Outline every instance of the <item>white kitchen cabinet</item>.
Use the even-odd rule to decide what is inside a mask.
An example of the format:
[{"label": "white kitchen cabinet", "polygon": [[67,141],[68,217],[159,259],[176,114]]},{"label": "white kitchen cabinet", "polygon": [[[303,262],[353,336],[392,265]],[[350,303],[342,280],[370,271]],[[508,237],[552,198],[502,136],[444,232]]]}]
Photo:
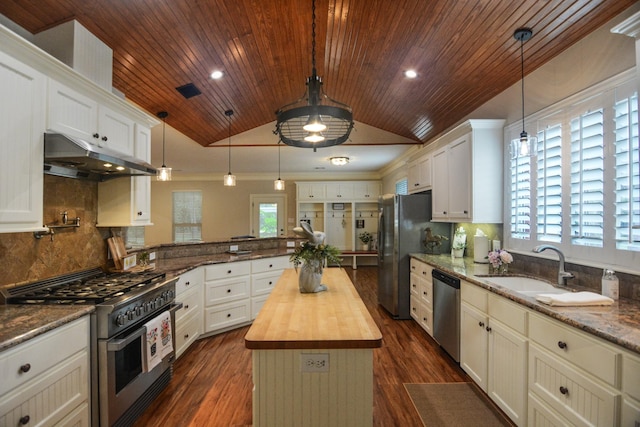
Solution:
[{"label": "white kitchen cabinet", "polygon": [[298,202],[306,200],[311,201],[321,201],[325,200],[325,187],[326,187],[324,183],[306,182],[296,182],[297,192],[297,200]]},{"label": "white kitchen cabinet", "polygon": [[44,144],[43,139],[45,124],[44,100],[46,96],[46,76],[4,53],[0,51],[0,136],[0,233],[37,231],[43,229],[43,162]]},{"label": "white kitchen cabinet", "polygon": [[338,201],[345,200],[352,201],[354,198],[354,186],[352,182],[334,182],[325,184],[325,196],[327,200],[333,200]]},{"label": "white kitchen cabinet", "polygon": [[528,341],[526,337],[526,323],[527,311],[503,298],[463,281],[461,285],[461,340],[460,365],[465,371],[517,425],[526,425],[527,411],[526,407],[527,397],[526,373]]},{"label": "white kitchen cabinet", "polygon": [[504,120],[469,120],[434,143],[441,147],[432,152],[432,216],[434,221],[449,222],[502,223],[503,141],[503,132]]},{"label": "white kitchen cabinet", "polygon": [[368,201],[377,203],[378,198],[381,193],[381,186],[380,182],[376,181],[365,181],[361,182],[354,182],[353,187],[353,200]]},{"label": "white kitchen cabinet", "polygon": [[251,261],[241,261],[228,263],[205,266],[204,315],[204,333],[221,332],[225,330],[245,324],[251,321]]},{"label": "white kitchen cabinet", "polygon": [[409,194],[428,190],[432,188],[432,153],[424,155],[410,163],[408,171],[408,190]]},{"label": "white kitchen cabinet", "polygon": [[411,289],[410,299],[411,317],[431,336],[433,336],[433,286],[431,273],[433,268],[427,264],[411,257],[410,264],[410,291]]},{"label": "white kitchen cabinet", "polygon": [[176,285],[176,301],[183,304],[182,308],[177,311],[175,315],[176,357],[180,357],[197,338],[202,334],[203,328],[203,300],[204,278],[204,267],[200,267],[189,271],[180,276]]},{"label": "white kitchen cabinet", "polygon": [[283,256],[279,257],[267,258],[251,260],[251,319],[254,320],[273,289],[285,268],[292,267],[288,256]]},{"label": "white kitchen cabinet", "polygon": [[640,357],[627,352],[623,353],[622,380],[623,402],[621,415],[621,426],[636,426],[640,425]]},{"label": "white kitchen cabinet", "polygon": [[75,90],[53,79],[49,79],[47,129],[77,137],[97,146],[106,147],[130,156],[134,155],[134,120],[120,112],[101,104],[93,98]]},{"label": "white kitchen cabinet", "polygon": [[[152,225],[150,212],[151,202],[150,198],[151,190],[151,176],[129,177],[124,177],[109,179],[98,184],[98,204],[97,227],[116,227],[145,226]],[[150,155],[150,129],[142,124],[135,124],[135,145],[136,157],[146,161]]]},{"label": "white kitchen cabinet", "polygon": [[0,353],[0,372],[5,373],[0,384],[0,425],[6,426],[29,425],[66,425],[73,420],[73,425],[89,426],[90,414],[89,335],[89,316],[85,316]]}]

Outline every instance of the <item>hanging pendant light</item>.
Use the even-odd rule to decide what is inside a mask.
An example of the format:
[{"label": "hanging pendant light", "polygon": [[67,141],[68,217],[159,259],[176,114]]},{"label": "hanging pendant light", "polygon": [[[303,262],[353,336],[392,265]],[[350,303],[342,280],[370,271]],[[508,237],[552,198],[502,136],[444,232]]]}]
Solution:
[{"label": "hanging pendant light", "polygon": [[233,114],[233,110],[225,110],[225,114],[228,118],[228,136],[229,134],[228,143],[229,147],[228,156],[228,163],[229,169],[228,174],[224,176],[224,186],[236,186],[236,176],[231,173],[231,117]]},{"label": "hanging pendant light", "polygon": [[162,111],[157,113],[158,117],[163,120],[163,132],[162,155],[162,167],[157,169],[157,181],[171,181],[171,174],[172,168],[166,167],[165,162],[165,128],[166,122],[165,120],[168,115],[167,111]]},{"label": "hanging pendant light", "polygon": [[312,74],[306,81],[307,90],[301,98],[276,110],[277,121],[274,133],[278,135],[281,141],[288,145],[297,147],[314,149],[342,144],[347,140],[354,125],[351,108],[347,105],[331,98],[323,92],[321,78],[317,75],[316,62],[316,30],[315,0],[312,0]]},{"label": "hanging pendant light", "polygon": [[284,191],[285,189],[285,181],[280,178],[280,168],[281,164],[280,153],[280,140],[278,143],[278,176],[277,180],[274,181],[274,189],[277,191]]},{"label": "hanging pendant light", "polygon": [[522,103],[522,131],[519,138],[512,140],[510,145],[511,157],[513,159],[524,157],[529,157],[535,155],[535,146],[537,142],[537,138],[533,136],[529,136],[525,130],[525,108],[524,104],[525,100],[524,87],[524,57],[523,48],[524,42],[530,40],[533,34],[532,29],[522,28],[516,30],[514,33],[514,38],[520,42],[521,58],[521,81]]}]

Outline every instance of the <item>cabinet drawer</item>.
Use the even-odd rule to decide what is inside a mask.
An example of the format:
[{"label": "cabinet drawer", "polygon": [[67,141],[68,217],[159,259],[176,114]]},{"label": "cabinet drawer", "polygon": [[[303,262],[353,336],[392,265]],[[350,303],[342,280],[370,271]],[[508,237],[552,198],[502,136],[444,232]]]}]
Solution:
[{"label": "cabinet drawer", "polygon": [[234,277],[244,275],[249,275],[251,272],[251,261],[241,261],[239,262],[234,262],[224,263],[207,266],[205,268],[205,280],[207,281],[220,279],[224,279],[228,277]]},{"label": "cabinet drawer", "polygon": [[251,299],[251,319],[254,320],[257,316],[262,307],[267,300],[268,299],[268,295],[265,295],[257,297]]},{"label": "cabinet drawer", "polygon": [[430,284],[432,281],[431,273],[434,268],[425,263],[414,258],[410,258],[410,272],[415,274],[423,279],[428,281]]},{"label": "cabinet drawer", "polygon": [[225,280],[219,280],[211,282],[207,282],[205,286],[205,305],[209,306],[249,297],[250,284],[250,280],[249,276],[244,276]]},{"label": "cabinet drawer", "polygon": [[620,352],[609,346],[570,327],[552,319],[547,318],[532,312],[529,317],[529,337],[554,354],[563,358],[612,385],[616,387],[620,386],[618,375],[621,365],[621,356]]},{"label": "cabinet drawer", "polygon": [[411,272],[410,277],[410,289],[411,295],[419,296],[420,292],[419,293],[420,281],[421,281],[419,276],[413,272]]},{"label": "cabinet drawer", "polygon": [[0,371],[2,379],[0,383],[0,395],[1,395],[49,370],[79,351],[89,349],[89,321],[87,316],[62,326],[30,340],[16,347],[0,353]]},{"label": "cabinet drawer", "polygon": [[424,307],[419,322],[423,329],[431,336],[433,336],[433,312],[430,308],[426,307]]},{"label": "cabinet drawer", "polygon": [[425,280],[421,280],[419,288],[419,295],[422,303],[428,308],[433,308],[433,287],[432,282],[426,282]]},{"label": "cabinet drawer", "polygon": [[499,321],[523,335],[527,335],[527,311],[520,306],[514,303],[509,301],[503,297],[489,293],[488,300],[488,313],[490,317]]},{"label": "cabinet drawer", "polygon": [[250,304],[249,299],[208,308],[205,311],[205,332],[209,332],[246,322],[250,320]]},{"label": "cabinet drawer", "polygon": [[180,296],[179,295],[183,293],[204,283],[204,268],[200,267],[182,274],[179,278],[176,284],[176,295]]},{"label": "cabinet drawer", "polygon": [[180,357],[184,352],[198,337],[201,333],[202,322],[200,314],[195,312],[193,312],[179,320],[176,320],[176,329],[175,333],[176,337],[176,357]]},{"label": "cabinet drawer", "polygon": [[621,416],[621,426],[640,426],[640,402],[632,401],[629,399],[625,398],[622,403]]},{"label": "cabinet drawer", "polygon": [[188,292],[180,295],[175,300],[182,303],[183,307],[176,311],[175,316],[176,322],[178,322],[185,317],[194,312],[198,312],[201,306],[202,302],[202,294],[199,289],[195,288]]},{"label": "cabinet drawer", "polygon": [[528,425],[534,427],[561,426],[569,426],[571,423],[543,402],[533,393],[528,393]]},{"label": "cabinet drawer", "polygon": [[251,261],[251,273],[260,273],[272,271],[282,270],[290,267],[289,258],[288,256],[280,256],[282,257],[277,257],[258,259]]},{"label": "cabinet drawer", "polygon": [[488,296],[489,292],[478,286],[469,283],[461,280],[461,300],[466,302],[471,305],[486,313],[488,312]]},{"label": "cabinet drawer", "polygon": [[[69,357],[52,367],[32,381],[26,383],[17,389],[0,397],[0,426],[20,426],[20,418],[28,416],[30,420],[28,425],[59,425],[64,417],[77,407],[88,400],[89,390],[88,368],[89,358],[87,351],[83,350]],[[52,355],[51,348],[63,348],[59,345],[50,348],[42,354]]]},{"label": "cabinet drawer", "polygon": [[269,294],[272,290],[275,285],[282,274],[283,273],[280,271],[269,273],[264,273],[253,275],[251,279],[252,283],[251,295],[253,296]]},{"label": "cabinet drawer", "polygon": [[421,316],[422,316],[421,312],[423,308],[423,306],[420,301],[419,297],[412,295],[411,294],[410,301],[410,314],[413,319],[418,323],[420,323]]},{"label": "cabinet drawer", "polygon": [[529,371],[529,388],[552,408],[568,419],[574,425],[589,425],[606,426],[615,425],[617,410],[621,396],[617,391],[593,380],[559,359],[552,353],[532,344],[530,348]]},{"label": "cabinet drawer", "polygon": [[624,354],[623,359],[622,390],[640,402],[640,358],[632,356],[628,354]]}]

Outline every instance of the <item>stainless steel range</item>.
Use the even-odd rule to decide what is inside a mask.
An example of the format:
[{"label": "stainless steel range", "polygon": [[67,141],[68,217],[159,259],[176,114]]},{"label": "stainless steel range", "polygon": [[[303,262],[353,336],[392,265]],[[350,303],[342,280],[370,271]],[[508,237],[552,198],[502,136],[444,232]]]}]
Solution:
[{"label": "stainless steel range", "polygon": [[[1,290],[3,299],[9,304],[94,304],[96,309],[92,319],[92,424],[103,426],[130,426],[168,383],[172,376],[172,368],[175,357],[175,312],[182,304],[175,304],[175,285],[177,278],[167,280],[164,273],[153,272],[105,274],[100,268],[70,274]],[[170,326],[162,324],[167,331],[174,331],[171,335],[172,345],[164,347],[170,350],[158,356],[154,363],[149,364],[150,354],[147,339],[147,325],[165,318],[170,320]]]}]

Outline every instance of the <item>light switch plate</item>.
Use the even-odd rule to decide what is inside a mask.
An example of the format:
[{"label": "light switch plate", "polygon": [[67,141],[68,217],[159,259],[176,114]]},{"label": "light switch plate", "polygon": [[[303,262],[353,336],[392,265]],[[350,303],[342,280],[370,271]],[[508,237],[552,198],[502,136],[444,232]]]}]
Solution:
[{"label": "light switch plate", "polygon": [[287,240],[286,245],[288,248],[295,247],[295,241],[288,241]]}]

